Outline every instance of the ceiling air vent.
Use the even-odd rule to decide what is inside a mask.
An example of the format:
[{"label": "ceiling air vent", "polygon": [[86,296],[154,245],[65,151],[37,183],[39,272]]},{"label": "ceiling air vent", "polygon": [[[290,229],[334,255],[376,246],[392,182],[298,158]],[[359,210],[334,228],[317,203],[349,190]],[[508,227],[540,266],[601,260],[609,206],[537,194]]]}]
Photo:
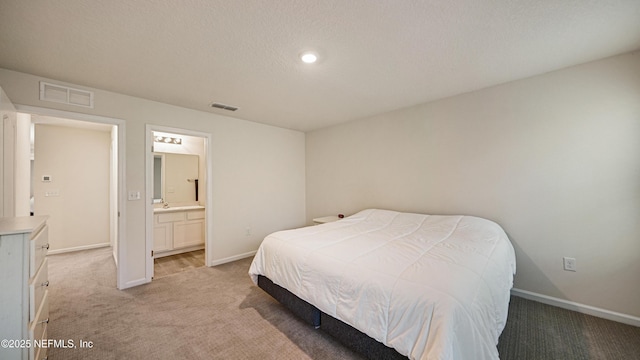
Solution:
[{"label": "ceiling air vent", "polygon": [[44,82],[40,82],[40,100],[67,104],[84,107],[93,108],[94,93],[93,92]]},{"label": "ceiling air vent", "polygon": [[212,103],[210,107],[222,109],[230,111],[234,111],[238,110],[238,107],[236,107],[219,103]]}]

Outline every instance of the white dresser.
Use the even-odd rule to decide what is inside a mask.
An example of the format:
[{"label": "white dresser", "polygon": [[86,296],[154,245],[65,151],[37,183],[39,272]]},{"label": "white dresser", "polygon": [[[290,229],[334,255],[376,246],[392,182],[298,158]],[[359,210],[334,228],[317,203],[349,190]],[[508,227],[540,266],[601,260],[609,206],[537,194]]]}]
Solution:
[{"label": "white dresser", "polygon": [[46,222],[47,216],[0,218],[0,340],[2,344],[0,348],[0,359],[47,359],[47,349],[37,347],[38,343],[47,338],[47,326],[49,321],[48,290],[49,286],[46,255],[49,247],[48,240],[48,228]]}]

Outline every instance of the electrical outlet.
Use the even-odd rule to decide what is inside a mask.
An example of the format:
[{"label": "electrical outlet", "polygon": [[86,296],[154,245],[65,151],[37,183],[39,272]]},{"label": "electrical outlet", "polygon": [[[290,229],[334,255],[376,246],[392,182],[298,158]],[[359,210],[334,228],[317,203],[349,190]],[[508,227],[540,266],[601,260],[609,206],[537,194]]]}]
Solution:
[{"label": "electrical outlet", "polygon": [[252,230],[251,226],[247,226],[245,229],[245,236],[247,236],[247,237],[252,235]]},{"label": "electrical outlet", "polygon": [[567,257],[563,257],[564,270],[567,271],[577,271],[576,266],[576,259],[574,258]]}]

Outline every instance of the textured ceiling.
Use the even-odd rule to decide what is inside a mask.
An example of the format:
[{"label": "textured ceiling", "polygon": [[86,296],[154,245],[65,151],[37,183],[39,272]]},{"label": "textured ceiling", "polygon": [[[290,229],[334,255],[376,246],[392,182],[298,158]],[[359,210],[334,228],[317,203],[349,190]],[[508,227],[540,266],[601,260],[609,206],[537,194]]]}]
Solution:
[{"label": "textured ceiling", "polygon": [[[282,127],[306,131],[478,89],[634,50],[640,49],[640,0],[444,0],[440,1],[354,0],[325,1],[307,0],[164,0],[118,0],[100,1],[78,0],[0,0],[0,67],[73,83]],[[297,56],[306,49],[314,50],[321,56],[317,64],[304,65]],[[240,107],[233,113],[208,107],[213,101]]]}]

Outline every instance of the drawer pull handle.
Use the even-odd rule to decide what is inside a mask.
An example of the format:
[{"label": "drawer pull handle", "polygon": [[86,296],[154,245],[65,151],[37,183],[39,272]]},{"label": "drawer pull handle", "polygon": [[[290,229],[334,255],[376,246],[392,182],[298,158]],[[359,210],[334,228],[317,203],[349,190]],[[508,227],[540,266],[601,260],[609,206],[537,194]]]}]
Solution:
[{"label": "drawer pull handle", "polygon": [[49,282],[48,280],[44,282],[40,285],[43,287],[47,287],[49,286]]},{"label": "drawer pull handle", "polygon": [[42,248],[47,249],[48,250],[50,246],[48,243],[47,244],[42,246]]},{"label": "drawer pull handle", "polygon": [[40,320],[39,324],[46,323],[48,324],[49,322],[49,318],[46,319],[41,321]]}]

